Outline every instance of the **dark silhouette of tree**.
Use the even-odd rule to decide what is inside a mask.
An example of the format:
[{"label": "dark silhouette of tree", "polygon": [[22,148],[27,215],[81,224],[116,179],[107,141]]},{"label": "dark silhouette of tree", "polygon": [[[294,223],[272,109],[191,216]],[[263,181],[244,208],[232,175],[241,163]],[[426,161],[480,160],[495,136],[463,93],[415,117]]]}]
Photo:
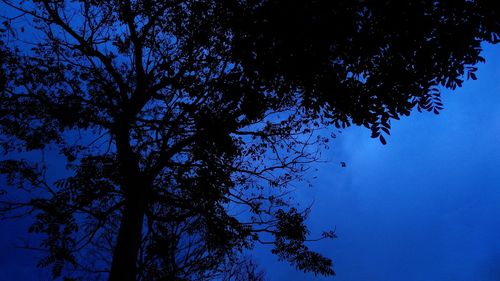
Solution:
[{"label": "dark silhouette of tree", "polygon": [[[290,185],[300,183],[308,164],[318,160],[320,151],[329,141],[332,129],[364,124],[383,144],[390,131],[390,120],[409,114],[413,108],[438,113],[442,108],[439,86],[455,89],[467,78],[476,79],[476,64],[484,60],[480,55],[482,41],[497,43],[500,30],[500,11],[494,1],[479,0],[337,1],[242,0],[232,1],[178,0],[174,1],[128,0],[121,1],[57,0],[16,1],[2,0],[5,10],[0,49],[1,77],[0,141],[6,157],[0,164],[0,171],[13,189],[4,189],[2,212],[6,217],[32,213],[36,219],[29,231],[44,235],[41,247],[48,251],[38,266],[52,266],[53,277],[76,278],[82,273],[109,276],[109,280],[200,280],[227,273],[225,264],[238,260],[241,251],[259,243],[272,244],[273,253],[301,270],[323,275],[333,275],[332,260],[308,249],[309,233],[305,222],[309,209],[299,209],[289,197]],[[50,179],[46,160],[35,161],[33,151],[55,151],[65,158],[66,168],[60,168],[59,179]],[[327,230],[319,238],[334,238],[336,234]]]},{"label": "dark silhouette of tree", "polygon": [[249,257],[243,256],[229,262],[225,264],[230,266],[224,270],[222,275],[220,278],[221,281],[264,281],[264,272],[258,269],[258,267],[254,261]]}]

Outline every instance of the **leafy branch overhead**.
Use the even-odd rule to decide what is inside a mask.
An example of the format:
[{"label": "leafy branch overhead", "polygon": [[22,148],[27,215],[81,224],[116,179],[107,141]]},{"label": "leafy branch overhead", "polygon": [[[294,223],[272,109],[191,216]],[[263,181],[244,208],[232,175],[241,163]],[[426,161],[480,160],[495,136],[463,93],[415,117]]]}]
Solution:
[{"label": "leafy branch overhead", "polygon": [[[263,276],[241,252],[252,248],[257,243],[272,244],[272,252],[298,269],[322,275],[333,275],[332,260],[308,248],[309,241],[336,238],[334,231],[327,231],[317,237],[309,233],[306,222],[309,209],[301,210],[293,200],[292,189],[304,184],[309,164],[321,159],[321,151],[329,147],[333,129],[363,124],[384,144],[391,128],[391,121],[410,114],[414,109],[439,113],[443,108],[440,89],[460,87],[466,79],[476,80],[477,64],[484,61],[480,54],[482,42],[499,43],[500,11],[492,0],[324,1],[246,0],[236,1],[179,0],[173,1],[132,0],[116,1],[63,0],[1,1],[3,23],[0,27],[0,142],[6,160],[0,162],[0,172],[6,176],[8,186],[2,189],[1,212],[2,216],[33,215],[34,223],[29,230],[45,237],[39,246],[48,252],[38,266],[51,266],[54,277],[69,280],[180,280],[237,279],[246,274],[234,265],[244,266],[257,281]],[[63,161],[62,165],[35,157],[37,151],[56,153]]]}]

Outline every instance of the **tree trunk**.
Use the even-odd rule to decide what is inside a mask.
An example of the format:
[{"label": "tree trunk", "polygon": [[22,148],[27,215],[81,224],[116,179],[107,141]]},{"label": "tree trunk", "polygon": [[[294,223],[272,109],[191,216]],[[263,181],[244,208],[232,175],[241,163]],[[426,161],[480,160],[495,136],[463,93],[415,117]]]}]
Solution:
[{"label": "tree trunk", "polygon": [[116,143],[119,163],[118,167],[122,178],[121,187],[125,194],[123,211],[115,247],[113,254],[110,274],[108,281],[136,281],[137,277],[137,261],[142,239],[142,233],[145,211],[147,203],[146,195],[150,187],[149,182],[140,171],[137,156],[134,152],[130,144],[130,117],[134,114],[125,113],[117,119],[116,132]]},{"label": "tree trunk", "polygon": [[145,200],[144,191],[138,190],[138,186],[132,186],[137,192],[128,192],[128,196],[125,199],[124,211],[121,219],[119,231],[113,255],[111,270],[108,281],[135,281],[137,274],[137,259],[142,237],[142,230],[145,208]]}]

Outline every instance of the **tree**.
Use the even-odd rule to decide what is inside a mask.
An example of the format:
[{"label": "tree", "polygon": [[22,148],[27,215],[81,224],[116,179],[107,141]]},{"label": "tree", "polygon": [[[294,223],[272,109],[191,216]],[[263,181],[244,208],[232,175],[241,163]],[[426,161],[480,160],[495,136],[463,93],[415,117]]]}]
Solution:
[{"label": "tree", "polygon": [[[35,214],[35,222],[29,231],[46,235],[40,246],[49,252],[39,265],[52,267],[54,277],[76,278],[83,271],[96,274],[109,272],[109,280],[154,280],[199,279],[223,273],[220,263],[234,261],[239,252],[258,243],[273,244],[273,253],[302,270],[324,275],[333,275],[332,260],[308,249],[309,232],[305,223],[309,209],[299,209],[289,197],[291,184],[301,183],[308,164],[319,159],[321,148],[328,145],[332,127],[343,128],[352,124],[367,126],[383,144],[390,131],[390,120],[409,114],[413,108],[437,112],[442,109],[439,86],[455,89],[466,78],[476,79],[476,64],[485,60],[480,55],[482,41],[497,43],[500,30],[500,12],[493,1],[423,1],[307,1],[257,0],[223,1],[187,0],[165,1],[139,0],[135,1],[43,0],[14,2],[3,0],[6,12],[2,32],[0,76],[4,82],[1,86],[0,135],[6,159],[1,162],[0,171],[14,189],[4,189],[2,209],[4,215]],[[65,157],[67,171],[56,180],[48,180],[46,163],[32,159],[30,152],[50,149]],[[325,231],[320,238],[335,238],[335,232]]]}]

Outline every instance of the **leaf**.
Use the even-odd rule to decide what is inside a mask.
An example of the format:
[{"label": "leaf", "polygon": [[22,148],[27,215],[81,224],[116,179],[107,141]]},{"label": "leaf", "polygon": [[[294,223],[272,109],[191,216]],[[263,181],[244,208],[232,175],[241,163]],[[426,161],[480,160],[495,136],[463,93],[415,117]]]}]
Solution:
[{"label": "leaf", "polygon": [[388,144],[387,143],[383,135],[380,135],[379,138],[380,142],[384,145]]},{"label": "leaf", "polygon": [[390,130],[388,128],[384,127],[380,128],[388,135],[390,135]]}]

